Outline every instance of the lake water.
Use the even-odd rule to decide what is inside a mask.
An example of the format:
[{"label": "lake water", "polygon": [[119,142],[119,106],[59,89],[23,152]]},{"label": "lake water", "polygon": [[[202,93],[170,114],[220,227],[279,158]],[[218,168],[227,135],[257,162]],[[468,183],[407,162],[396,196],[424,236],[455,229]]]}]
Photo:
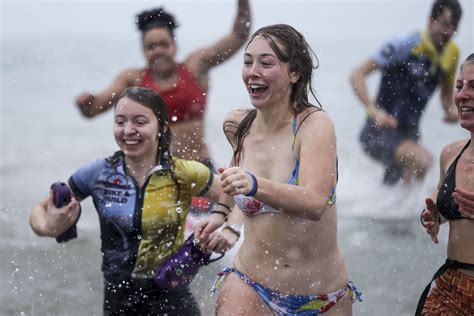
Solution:
[{"label": "lake water", "polygon": [[[108,155],[117,149],[112,134],[112,112],[89,121],[81,117],[72,102],[81,91],[97,91],[105,87],[119,71],[126,67],[145,65],[140,48],[140,37],[133,24],[135,13],[161,4],[175,14],[182,27],[177,29],[179,60],[183,60],[193,49],[207,45],[230,29],[235,13],[235,1],[190,1],[74,1],[4,1],[0,2],[1,22],[0,237],[0,315],[100,315],[102,311],[102,284],[99,227],[96,214],[90,201],[83,202],[83,214],[78,225],[79,238],[62,246],[51,239],[36,237],[29,228],[28,220],[32,207],[45,197],[51,182],[67,179],[76,168],[91,160]],[[351,90],[348,77],[351,70],[390,37],[426,27],[431,1],[256,1],[252,1],[253,29],[267,24],[288,23],[302,31],[319,57],[320,68],[315,74],[315,88],[324,107],[334,120],[337,131],[340,175],[338,187],[339,242],[345,256],[351,278],[363,291],[364,302],[353,305],[355,315],[413,315],[420,293],[446,255],[447,227],[442,228],[440,245],[434,245],[419,225],[418,216],[426,197],[436,185],[439,169],[437,163],[423,182],[391,188],[381,186],[382,168],[363,154],[358,143],[358,133],[365,114]],[[232,154],[221,129],[223,118],[232,109],[250,106],[240,78],[242,56],[240,52],[228,62],[212,71],[206,125],[207,139],[214,159],[223,166]],[[422,142],[438,158],[442,147],[450,141],[467,137],[467,133],[456,125],[442,124],[442,112],[438,93],[430,101],[422,122]],[[206,268],[193,283],[205,316],[213,314],[214,302],[208,294],[216,270],[229,263],[235,250],[217,264]],[[474,50],[473,1],[462,0],[464,12],[456,39],[463,59]],[[376,89],[378,76],[368,80],[372,95]]]}]

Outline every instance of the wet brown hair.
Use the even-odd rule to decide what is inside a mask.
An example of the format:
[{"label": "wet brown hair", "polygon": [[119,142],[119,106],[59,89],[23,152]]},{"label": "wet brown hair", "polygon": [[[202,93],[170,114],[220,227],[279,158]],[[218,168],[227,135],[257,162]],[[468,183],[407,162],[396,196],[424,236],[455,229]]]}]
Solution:
[{"label": "wet brown hair", "polygon": [[[293,72],[299,74],[299,79],[292,85],[290,96],[291,106],[290,110],[296,115],[308,108],[316,108],[316,110],[322,110],[321,104],[318,100],[314,89],[312,86],[312,76],[313,70],[319,68],[319,62],[314,52],[301,33],[289,25],[285,24],[276,24],[263,27],[257,30],[250,38],[246,47],[246,50],[255,37],[260,36],[266,39],[270,47],[275,53],[280,61],[288,64],[290,73]],[[243,142],[255,118],[257,113],[256,109],[244,110],[247,113],[240,123],[228,121],[224,123],[224,132],[232,145],[234,150],[233,157],[234,163],[238,163],[242,149]],[[317,106],[309,102],[309,93],[313,96],[317,103]],[[236,140],[235,144],[228,138],[231,137]],[[313,61],[313,56],[316,61],[316,66]]]}]

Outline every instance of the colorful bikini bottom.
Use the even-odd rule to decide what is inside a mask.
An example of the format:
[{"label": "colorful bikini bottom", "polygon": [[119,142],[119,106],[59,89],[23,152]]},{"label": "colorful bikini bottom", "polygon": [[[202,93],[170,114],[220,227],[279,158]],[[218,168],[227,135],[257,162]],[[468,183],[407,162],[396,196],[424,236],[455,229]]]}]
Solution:
[{"label": "colorful bikini bottom", "polygon": [[270,308],[275,315],[296,315],[300,316],[307,315],[319,315],[329,310],[349,291],[351,295],[353,304],[357,300],[362,302],[362,294],[356,286],[351,281],[344,287],[332,293],[320,295],[300,295],[284,294],[276,292],[267,287],[261,285],[252,280],[246,275],[232,267],[228,267],[218,274],[219,276],[211,290],[214,294],[219,289],[226,275],[234,272],[248,285],[254,289],[260,297]]}]

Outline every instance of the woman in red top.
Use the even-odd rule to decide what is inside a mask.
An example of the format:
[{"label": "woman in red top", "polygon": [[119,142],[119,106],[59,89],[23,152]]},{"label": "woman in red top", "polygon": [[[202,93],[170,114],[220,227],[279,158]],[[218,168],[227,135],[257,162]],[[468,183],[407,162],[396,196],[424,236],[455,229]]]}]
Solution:
[{"label": "woman in red top", "polygon": [[178,158],[198,160],[206,163],[210,163],[208,150],[204,140],[204,113],[209,80],[209,71],[212,67],[221,64],[232,56],[245,42],[249,35],[251,17],[249,0],[238,0],[238,10],[232,31],[227,35],[208,47],[198,49],[189,55],[182,64],[175,61],[177,47],[173,30],[178,26],[173,16],[160,8],[143,12],[137,16],[137,25],[142,34],[143,50],[148,65],[144,68],[125,69],[115,78],[109,87],[97,94],[87,92],[80,95],[76,100],[76,104],[84,116],[93,117],[106,111],[114,105],[122,91],[131,86],[139,86],[151,88],[161,95],[168,107],[169,120],[173,134],[172,154]]}]

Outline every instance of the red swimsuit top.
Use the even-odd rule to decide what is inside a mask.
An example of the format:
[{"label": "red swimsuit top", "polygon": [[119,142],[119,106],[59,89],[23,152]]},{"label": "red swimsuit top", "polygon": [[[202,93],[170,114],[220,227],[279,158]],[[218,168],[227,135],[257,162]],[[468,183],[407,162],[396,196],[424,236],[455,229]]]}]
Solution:
[{"label": "red swimsuit top", "polygon": [[197,80],[184,64],[177,64],[176,67],[178,79],[176,85],[169,89],[163,91],[154,81],[152,75],[152,68],[145,68],[146,72],[139,85],[141,87],[149,88],[159,93],[166,103],[168,111],[168,118],[171,123],[183,121],[187,121],[199,118],[201,120],[204,116],[204,112],[206,104],[206,92],[199,84]]}]

